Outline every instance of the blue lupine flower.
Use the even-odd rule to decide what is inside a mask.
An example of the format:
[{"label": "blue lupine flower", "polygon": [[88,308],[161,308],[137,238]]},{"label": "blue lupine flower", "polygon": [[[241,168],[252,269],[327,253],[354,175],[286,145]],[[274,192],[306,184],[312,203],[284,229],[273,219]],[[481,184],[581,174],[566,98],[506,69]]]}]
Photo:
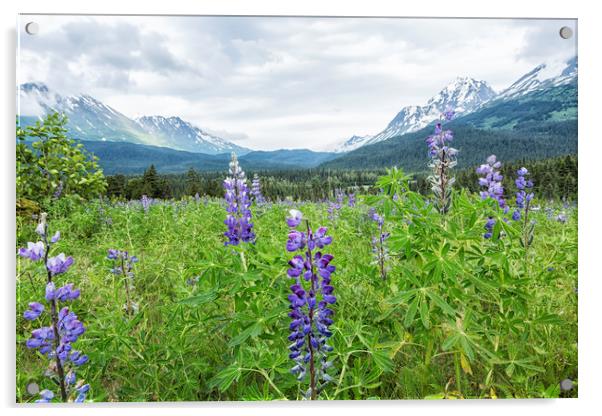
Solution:
[{"label": "blue lupine flower", "polygon": [[[33,321],[41,317],[46,310],[50,316],[50,326],[43,326],[32,331],[31,337],[25,341],[26,348],[35,349],[52,361],[51,370],[53,380],[58,380],[61,400],[67,402],[69,395],[73,393],[76,375],[73,367],[82,365],[88,361],[88,356],[79,351],[75,351],[72,344],[85,332],[85,327],[75,314],[65,306],[59,309],[59,303],[64,302],[69,302],[80,297],[80,289],[75,289],[73,283],[68,283],[57,289],[53,280],[54,276],[66,272],[73,263],[72,256],[67,257],[62,252],[58,256],[47,258],[46,265],[47,282],[45,288],[45,299],[51,307],[46,309],[43,304],[36,302],[29,303],[29,309],[23,313],[25,319]],[[32,260],[38,260],[43,256],[48,256],[52,245],[60,239],[60,232],[57,232],[48,240],[48,227],[46,221],[47,216],[43,212],[40,222],[36,228],[36,232],[42,237],[42,241],[37,245],[28,244],[28,248],[19,250],[19,254]],[[35,402],[48,403],[56,396],[49,390],[43,390],[40,394],[40,398]]]},{"label": "blue lupine flower", "polygon": [[321,227],[314,233],[307,222],[307,232],[293,229],[299,225],[302,217],[300,212],[293,210],[287,221],[290,227],[286,249],[291,252],[302,251],[302,254],[295,255],[289,262],[288,276],[294,280],[288,296],[291,310],[288,315],[291,319],[289,341],[289,357],[295,363],[291,370],[301,382],[309,372],[310,387],[307,393],[308,398],[315,399],[326,383],[333,379],[326,372],[333,365],[326,358],[332,347],[327,344],[327,339],[333,335],[329,328],[333,322],[332,317],[334,313],[330,306],[335,303],[334,288],[331,284],[331,275],[337,269],[331,264],[333,256],[320,251],[312,252],[315,248],[323,248],[332,243],[332,238],[328,236],[326,227]]},{"label": "blue lupine flower", "polygon": [[484,227],[486,229],[486,233],[483,236],[484,238],[489,239],[493,236],[493,229],[495,225],[496,221],[491,217],[489,217]]},{"label": "blue lupine flower", "polygon": [[254,197],[255,201],[258,205],[265,203],[265,199],[263,196],[261,189],[261,183],[259,178],[257,174],[254,174],[251,187],[251,193]]},{"label": "blue lupine flower", "polygon": [[128,251],[115,249],[108,249],[107,259],[114,261],[113,262],[113,266],[111,272],[116,275],[124,275],[124,282],[126,297],[126,302],[124,306],[126,313],[131,314],[137,312],[138,306],[131,299],[131,293],[134,289],[134,278],[133,265],[138,262],[138,258],[135,256],[131,256]]},{"label": "blue lupine flower", "polygon": [[27,258],[33,261],[37,261],[44,257],[45,251],[44,243],[41,241],[35,242],[37,243],[29,242],[27,244],[27,248],[19,248],[18,254],[23,257]]},{"label": "blue lupine flower", "polygon": [[24,312],[24,318],[28,320],[33,320],[37,319],[44,310],[44,305],[41,304],[37,302],[32,302],[28,304],[30,305],[28,310]]},{"label": "blue lupine flower", "polygon": [[[450,130],[445,130],[441,122],[435,124],[434,134],[427,137],[426,141],[428,148],[428,153],[431,160],[429,166],[433,172],[428,178],[433,192],[437,200],[438,209],[441,214],[447,213],[451,204],[452,186],[455,180],[450,174],[450,170],[457,164],[456,157],[458,150],[448,145],[453,139],[453,132]],[[447,110],[441,117],[442,120],[452,120],[454,113],[452,110]]]},{"label": "blue lupine flower", "polygon": [[85,400],[90,387],[89,384],[84,384],[76,390],[78,394],[75,400],[76,403],[83,403]]},{"label": "blue lupine flower", "polygon": [[64,253],[60,253],[58,256],[52,257],[48,259],[47,264],[47,268],[51,273],[53,275],[61,274],[66,272],[73,263],[74,259],[70,256],[66,258]]},{"label": "blue lupine flower", "polygon": [[41,398],[37,400],[36,399],[36,403],[50,403],[50,401],[54,398],[54,394],[52,391],[45,389],[46,390],[42,390],[39,394]]},{"label": "blue lupine flower", "polygon": [[299,211],[295,209],[291,209],[289,212],[290,216],[286,219],[287,225],[292,228],[293,228],[297,227],[300,223],[302,219],[302,213]]},{"label": "blue lupine flower", "polygon": [[378,267],[382,279],[386,279],[388,270],[387,263],[389,256],[388,248],[385,241],[389,238],[390,233],[384,231],[384,218],[378,214],[374,208],[371,208],[369,212],[369,216],[371,220],[377,223],[378,227],[378,236],[372,236],[372,250],[374,254],[374,260]]},{"label": "blue lupine flower", "polygon": [[526,180],[525,176],[529,174],[528,170],[524,167],[521,167],[517,172],[518,177],[515,181],[516,186],[518,190],[516,194],[516,203],[517,209],[513,215],[513,219],[516,221],[520,220],[521,216],[521,211],[525,209],[527,204],[533,199],[534,195],[533,193],[527,194],[526,189],[529,189],[533,188],[533,182],[530,180]]},{"label": "blue lupine flower", "polygon": [[480,165],[476,170],[477,174],[482,175],[479,179],[479,185],[486,187],[486,191],[481,192],[482,199],[491,198],[497,201],[499,205],[504,211],[506,213],[509,209],[504,198],[504,189],[501,182],[503,178],[499,170],[503,164],[497,160],[495,155],[492,155],[487,158],[487,164]]},{"label": "blue lupine flower", "polygon": [[223,223],[229,228],[224,234],[228,239],[224,245],[239,245],[241,242],[254,243],[255,239],[255,235],[253,231],[252,215],[250,210],[251,202],[244,172],[239,165],[236,154],[232,153],[229,168],[230,177],[225,179],[223,185],[225,192],[225,198],[228,204],[227,209],[228,214]]},{"label": "blue lupine flower", "polygon": [[348,196],[348,206],[351,207],[355,207],[356,201],[355,194],[353,193],[349,193]]},{"label": "blue lupine flower", "polygon": [[51,243],[57,243],[55,242],[59,241],[60,237],[60,231],[56,231],[56,232],[51,239]]},{"label": "blue lupine flower", "polygon": [[146,195],[142,195],[141,200],[140,202],[145,213],[148,213],[151,205],[152,203],[152,199],[151,199]]},{"label": "blue lupine flower", "polygon": [[71,370],[72,371],[69,371],[65,377],[65,380],[67,384],[71,385],[75,383],[76,379],[76,375],[75,371]]}]

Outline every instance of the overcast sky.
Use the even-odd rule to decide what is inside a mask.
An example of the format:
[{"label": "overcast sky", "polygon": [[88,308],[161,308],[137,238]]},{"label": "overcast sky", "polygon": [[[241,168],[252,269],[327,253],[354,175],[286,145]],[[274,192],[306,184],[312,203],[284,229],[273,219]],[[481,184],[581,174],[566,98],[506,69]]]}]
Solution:
[{"label": "overcast sky", "polygon": [[39,35],[29,36],[20,31],[20,54],[18,82],[40,81],[61,94],[87,93],[131,117],[146,115],[177,116],[244,146],[255,149],[300,148],[318,149],[354,135],[375,134],[382,130],[403,106],[423,104],[457,76],[467,76],[486,81],[498,92],[540,63],[567,59],[576,54],[576,39],[564,40],[557,34],[561,25],[577,29],[574,21],[546,20],[432,19],[209,17],[24,16],[21,22],[36,21],[40,27]]}]

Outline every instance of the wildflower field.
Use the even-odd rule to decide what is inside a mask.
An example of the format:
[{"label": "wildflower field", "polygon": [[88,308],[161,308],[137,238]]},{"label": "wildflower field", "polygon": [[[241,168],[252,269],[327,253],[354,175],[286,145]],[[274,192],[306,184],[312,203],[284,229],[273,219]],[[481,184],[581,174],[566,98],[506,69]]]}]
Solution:
[{"label": "wildflower field", "polygon": [[[291,290],[294,254],[287,245],[292,228],[284,219],[299,211],[311,227],[325,226],[332,241],[322,250],[332,255],[331,265],[336,267],[330,277],[336,300],[327,306],[333,311],[326,360],[315,365],[325,367],[316,387],[320,399],[505,398],[576,396],[577,389],[562,393],[558,383],[565,378],[577,381],[577,210],[534,199],[530,219],[535,221],[532,243],[524,248],[522,222],[503,221],[504,214],[495,201],[455,189],[448,212],[442,216],[428,199],[405,189],[403,175],[395,170],[378,181],[384,192],[377,196],[356,195],[356,203],[343,203],[329,219],[329,203],[252,203],[254,244],[224,245],[226,203],[223,199],[189,198],[177,201],[115,202],[92,200],[86,203],[67,197],[56,201],[48,211],[48,236],[60,232],[51,254],[66,253],[75,260],[70,268],[54,278],[57,287],[72,282],[81,292],[78,300],[70,305],[86,328],[75,344],[89,359],[77,371],[77,377],[87,383],[93,401],[293,400],[308,397],[309,379],[290,372],[296,361],[290,358]],[[21,316],[30,303],[42,299],[46,280],[43,263],[17,257],[17,401],[25,402],[37,399],[25,390],[30,382],[56,393],[56,379],[44,377],[44,368],[54,365],[43,355],[25,345],[37,323]],[[18,218],[18,247],[38,239],[35,220]],[[138,258],[125,273],[114,273],[116,248]],[[491,238],[482,237],[489,217],[496,219]],[[379,263],[379,243],[387,245]]]}]

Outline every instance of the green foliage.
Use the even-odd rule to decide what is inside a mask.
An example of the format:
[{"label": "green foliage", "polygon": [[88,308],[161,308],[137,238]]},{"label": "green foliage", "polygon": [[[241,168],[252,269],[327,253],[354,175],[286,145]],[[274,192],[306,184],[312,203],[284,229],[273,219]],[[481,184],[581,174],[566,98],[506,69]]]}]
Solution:
[{"label": "green foliage", "polygon": [[[343,206],[335,223],[327,220],[327,204],[306,202],[297,205],[304,215],[329,227],[337,271],[332,275],[337,297],[332,336],[334,380],[322,394],[321,399],[386,399],[520,397],[558,397],[558,383],[565,378],[577,379],[577,211],[554,203],[548,207],[568,214],[566,225],[548,218],[542,210],[531,213],[536,221],[535,238],[527,256],[519,243],[521,229],[514,223],[505,224],[496,205],[465,191],[456,191],[450,211],[443,220],[426,198],[408,189],[410,178],[395,168],[377,181],[383,195],[361,195],[355,208]],[[300,385],[290,373],[291,362],[288,358],[288,286],[285,218],[290,207],[282,203],[255,209],[256,244],[234,250],[223,245],[225,207],[219,198],[198,203],[188,199],[155,203],[146,214],[138,204],[93,200],[83,204],[61,199],[49,208],[49,221],[62,233],[56,249],[74,256],[75,264],[56,284],[72,281],[82,290],[82,301],[88,308],[80,317],[88,329],[78,342],[91,359],[78,376],[92,384],[90,397],[97,401],[300,400],[306,386]],[[23,345],[33,324],[21,318],[28,302],[43,297],[43,284],[36,280],[38,264],[17,259],[17,402],[32,401],[24,387],[33,380],[45,388],[54,387],[38,371],[44,360]],[[131,297],[140,306],[137,315],[125,315],[122,282],[110,272],[107,249],[120,246],[141,258],[135,266],[135,288]],[[372,258],[370,239],[373,225],[366,215],[370,205],[377,208],[387,223],[391,256],[387,280],[382,280]],[[19,247],[36,238],[31,226],[18,224],[17,243]],[[483,240],[483,226],[488,214],[498,218],[494,239]],[[576,389],[562,395],[576,396]]]},{"label": "green foliage", "polygon": [[[256,173],[261,177],[262,193],[270,200],[275,201],[287,199],[319,201],[333,198],[336,189],[365,194],[376,193],[382,188],[384,184],[375,184],[380,176],[386,173],[386,169],[362,170],[307,169],[303,170],[264,171],[250,172],[249,177]],[[179,198],[196,194],[217,197],[223,196],[222,182],[226,172],[200,172],[191,168],[185,175],[167,175],[149,174],[150,167],[143,176],[132,176],[117,175],[107,177],[108,187],[107,196],[129,199],[139,199],[144,193],[161,197],[169,196]],[[522,160],[515,162],[504,162],[502,172],[506,189],[513,191],[516,172],[522,165],[528,168],[532,179],[536,185],[535,191],[538,197],[547,200],[576,200],[578,168],[576,154],[543,160]],[[477,176],[473,167],[462,170],[454,171],[455,185],[475,192],[479,191]],[[431,191],[426,172],[410,175],[408,188],[424,195],[430,195]],[[153,179],[154,186],[149,186],[149,176],[159,176]]]},{"label": "green foliage", "polygon": [[75,195],[86,199],[96,197],[105,191],[106,183],[102,170],[98,167],[97,158],[85,151],[82,146],[66,136],[66,127],[67,120],[65,116],[55,112],[48,115],[42,120],[23,129],[17,123],[16,132],[17,143],[16,148],[16,179],[17,199],[24,198],[40,203],[50,199],[55,195]]}]

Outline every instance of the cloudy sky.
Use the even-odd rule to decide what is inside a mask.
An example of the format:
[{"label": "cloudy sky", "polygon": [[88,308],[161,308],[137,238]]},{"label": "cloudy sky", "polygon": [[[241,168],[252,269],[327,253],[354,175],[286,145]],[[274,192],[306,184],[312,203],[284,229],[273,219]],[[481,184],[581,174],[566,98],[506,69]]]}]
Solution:
[{"label": "cloudy sky", "polygon": [[320,149],[354,135],[375,134],[382,130],[404,105],[421,105],[459,75],[487,81],[496,90],[501,90],[538,64],[566,59],[576,54],[576,40],[562,40],[557,33],[561,26],[577,27],[574,21],[551,20],[340,18],[210,17],[22,16],[22,24],[35,20],[41,28],[37,36],[29,36],[20,31],[18,82],[40,81],[61,94],[87,93],[131,117],[146,115],[178,116],[241,145],[255,149],[298,148]]}]

